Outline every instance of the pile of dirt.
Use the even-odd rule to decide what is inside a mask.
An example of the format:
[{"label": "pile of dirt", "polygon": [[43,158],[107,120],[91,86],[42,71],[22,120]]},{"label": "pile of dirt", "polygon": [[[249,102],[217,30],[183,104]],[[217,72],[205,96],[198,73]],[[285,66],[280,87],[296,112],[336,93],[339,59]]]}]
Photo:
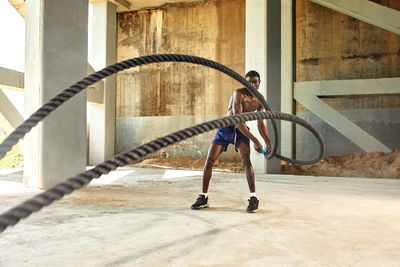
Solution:
[{"label": "pile of dirt", "polygon": [[377,178],[400,178],[400,149],[394,149],[390,153],[376,152],[366,154],[360,153],[354,153],[341,156],[331,156],[311,165],[295,165],[287,164],[282,166],[282,173],[285,174],[308,175],[321,176],[344,177],[354,177]]},{"label": "pile of dirt", "polygon": [[[400,149],[395,149],[389,153],[377,152],[365,154],[361,153],[354,153],[341,156],[332,156],[311,165],[292,165],[282,161],[282,174],[321,176],[342,177],[388,178],[400,178]],[[202,170],[206,161],[185,156],[184,157],[166,158],[159,158],[147,159],[134,165],[137,167],[168,168],[197,170]],[[244,172],[242,162],[227,162],[217,161],[213,170],[232,172]]]}]

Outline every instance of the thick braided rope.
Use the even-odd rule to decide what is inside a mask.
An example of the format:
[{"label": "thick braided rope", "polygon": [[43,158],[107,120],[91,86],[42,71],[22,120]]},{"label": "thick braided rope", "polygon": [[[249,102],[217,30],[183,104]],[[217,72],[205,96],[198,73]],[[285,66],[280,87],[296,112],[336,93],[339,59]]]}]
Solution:
[{"label": "thick braided rope", "polygon": [[[7,227],[17,224],[20,220],[29,216],[33,213],[74,191],[83,187],[92,181],[92,179],[100,177],[103,174],[107,174],[111,171],[125,165],[134,163],[141,158],[160,149],[175,143],[202,133],[218,128],[225,127],[243,122],[252,120],[273,119],[291,121],[301,125],[307,128],[311,125],[308,122],[290,114],[268,111],[266,112],[256,112],[246,113],[230,116],[196,125],[173,133],[154,140],[129,151],[116,156],[112,159],[106,161],[87,171],[70,178],[39,194],[17,206],[4,213],[0,217],[0,232],[4,231]],[[317,139],[320,137],[318,131],[311,131]]]},{"label": "thick braided rope", "polygon": [[[68,88],[53,98],[47,103],[40,108],[12,132],[0,145],[0,160],[4,157],[9,150],[35,126],[57,108],[72,97],[90,85],[95,83],[117,72],[134,67],[147,64],[161,62],[184,62],[197,64],[213,68],[226,74],[242,84],[255,96],[266,111],[270,111],[271,109],[261,94],[249,82],[236,72],[225,66],[214,61],[199,57],[179,54],[157,54],[125,60],[107,67],[84,78]],[[325,146],[323,139],[318,137],[317,140],[320,146],[320,150],[317,156],[310,160],[303,161],[287,158],[276,153],[277,147],[279,142],[277,132],[277,126],[274,120],[271,121],[273,132],[274,142],[272,146],[271,153],[265,157],[269,159],[275,156],[280,159],[287,161],[294,164],[311,164],[319,161],[322,157],[324,152]],[[311,124],[308,130],[316,131]]]}]

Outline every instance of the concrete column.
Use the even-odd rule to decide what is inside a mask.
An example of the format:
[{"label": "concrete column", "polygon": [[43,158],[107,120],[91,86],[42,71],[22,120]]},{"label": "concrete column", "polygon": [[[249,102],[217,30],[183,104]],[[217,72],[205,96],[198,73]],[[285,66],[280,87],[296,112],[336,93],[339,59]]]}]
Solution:
[{"label": "concrete column", "polygon": [[[281,21],[282,25],[281,40],[282,49],[281,58],[281,82],[282,88],[281,107],[281,111],[287,113],[292,114],[294,113],[293,106],[293,56],[293,48],[295,45],[293,42],[293,4],[293,0],[282,0],[282,13]],[[287,157],[293,158],[294,146],[294,128],[292,123],[284,121],[281,121],[281,153]]]},{"label": "concrete column", "polygon": [[[24,95],[25,103],[25,117],[30,115],[46,102],[73,83],[85,76],[87,67],[87,44],[88,0],[60,0],[56,1],[36,0],[27,0],[26,5],[26,16],[25,91]],[[55,111],[26,136],[24,144],[24,182],[31,186],[46,189],[64,180],[69,177],[85,170],[86,164],[86,94],[81,93],[70,100]]]},{"label": "concrete column", "polygon": [[[259,92],[266,98],[267,86],[266,78],[267,76],[267,48],[266,50],[267,42],[267,4],[265,0],[252,0],[246,2],[246,67],[245,65],[246,72],[253,70],[257,71],[260,75],[261,85],[260,83]],[[251,144],[251,160],[256,173],[267,173],[267,163],[263,156],[253,150],[253,144]],[[251,130],[251,131],[262,144],[265,145],[261,136],[258,131],[256,120],[247,123]]]},{"label": "concrete column", "polygon": [[[115,122],[116,82],[115,75],[105,79],[104,86],[104,92],[103,96],[104,100],[102,104],[91,104],[90,113],[90,134],[89,163],[94,165],[102,162],[110,158],[114,155],[115,132]],[[92,40],[89,46],[89,62],[93,67],[97,71],[116,62],[116,6],[104,0],[92,3],[91,35]]]},{"label": "concrete column", "polygon": [[[271,0],[267,0],[267,100],[270,106],[273,111],[281,111],[281,1]],[[279,159],[275,158],[269,160],[267,166],[267,173],[272,173],[277,174],[281,173],[281,164]],[[280,132],[281,121],[276,121],[278,132],[279,144],[277,152],[281,153],[281,146],[282,142]],[[268,127],[269,136],[272,137],[272,127]]]},{"label": "concrete column", "polygon": [[[251,0],[253,1],[246,1],[246,71],[253,69],[259,72],[261,77],[261,82],[259,92],[264,95],[272,110],[277,111],[281,111],[281,66],[280,62],[281,58],[281,36],[280,32],[281,22],[281,14],[280,1]],[[260,173],[280,173],[280,160],[275,158],[271,160],[267,161],[259,154],[252,150],[251,158],[255,171]],[[263,139],[259,136],[256,122],[247,123],[253,132],[260,141]],[[271,128],[269,124],[268,130],[272,142],[274,142]],[[278,129],[280,133],[280,124],[277,120]],[[278,146],[278,153],[281,151]]]}]

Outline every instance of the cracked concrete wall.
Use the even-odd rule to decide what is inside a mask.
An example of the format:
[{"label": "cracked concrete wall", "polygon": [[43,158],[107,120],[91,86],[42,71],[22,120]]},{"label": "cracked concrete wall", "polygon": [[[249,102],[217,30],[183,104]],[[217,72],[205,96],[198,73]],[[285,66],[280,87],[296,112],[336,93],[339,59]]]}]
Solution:
[{"label": "cracked concrete wall", "polygon": [[[306,0],[296,0],[296,82],[322,80],[338,80],[400,77],[400,36],[324,7]],[[400,123],[398,119],[400,115],[400,94],[398,95],[388,95],[332,97],[326,97],[322,100],[340,112],[378,140],[392,149],[400,147],[398,135],[400,131]],[[343,154],[363,151],[349,140],[309,111],[297,101],[296,106],[296,113],[299,117],[310,119],[323,134],[327,144],[327,150],[325,156]],[[296,158],[304,158],[311,157],[318,147],[313,138],[299,127],[296,128]],[[377,3],[400,11],[400,1],[394,0],[373,0]]]},{"label": "cracked concrete wall", "polygon": [[[207,118],[215,118],[224,116],[227,112],[227,107],[233,91],[242,86],[230,78],[212,69],[200,66],[180,63],[163,63],[143,66],[118,73],[117,78],[117,97],[116,152],[119,153],[145,141],[151,136],[157,137],[164,133],[169,133],[176,130],[181,126],[190,126],[194,121],[203,122]],[[245,0],[224,0],[222,1],[202,1],[191,3],[168,4],[157,8],[118,14],[117,61],[140,56],[158,53],[176,53],[196,55],[220,62],[244,75],[245,67]],[[185,142],[183,148],[181,144],[179,149],[171,147],[166,152],[171,156],[185,155],[200,158],[205,158],[209,146],[215,134],[214,130],[213,132],[201,135],[197,140],[193,138]],[[237,160],[238,156],[228,152],[224,158]],[[146,135],[133,133],[133,124],[136,129],[146,132]]]},{"label": "cracked concrete wall", "polygon": [[[357,79],[400,77],[400,36],[343,14],[337,12],[306,0],[296,0],[296,37],[297,41],[296,58],[296,80],[299,81]],[[400,0],[375,0],[375,2],[400,11]]]}]

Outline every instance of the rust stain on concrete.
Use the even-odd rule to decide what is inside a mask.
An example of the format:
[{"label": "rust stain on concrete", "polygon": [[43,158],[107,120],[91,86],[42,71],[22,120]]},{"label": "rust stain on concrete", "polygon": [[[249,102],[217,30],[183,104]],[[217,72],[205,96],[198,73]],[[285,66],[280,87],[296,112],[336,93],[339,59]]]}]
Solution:
[{"label": "rust stain on concrete", "polygon": [[[244,73],[245,37],[244,0],[227,0],[223,1],[205,1],[190,3],[168,4],[155,9],[148,9],[132,12],[123,13],[118,15],[118,61],[134,57],[158,53],[178,53],[195,55],[218,61],[232,68],[240,73]],[[225,75],[219,74],[214,70],[200,66],[180,63],[163,63],[150,65],[128,70],[118,74],[117,93],[117,117],[154,116],[183,115],[198,115],[217,114],[221,116],[225,114],[229,99],[234,90],[240,85]]]}]

